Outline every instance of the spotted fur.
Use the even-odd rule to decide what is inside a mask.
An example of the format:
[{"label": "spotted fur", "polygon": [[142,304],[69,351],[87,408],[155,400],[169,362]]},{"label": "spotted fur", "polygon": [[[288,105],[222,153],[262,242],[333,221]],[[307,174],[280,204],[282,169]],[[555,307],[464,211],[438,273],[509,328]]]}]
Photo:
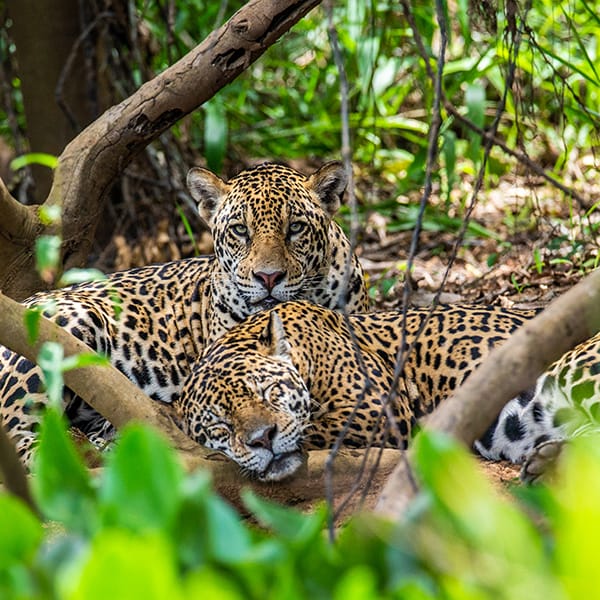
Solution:
[{"label": "spotted fur", "polygon": [[[212,229],[216,256],[194,258],[118,272],[101,281],[86,283],[35,295],[25,302],[30,306],[46,306],[44,313],[100,353],[156,401],[171,402],[177,398],[182,384],[202,349],[244,318],[284,300],[305,299],[334,308],[344,305],[350,310],[364,310],[367,304],[362,271],[341,228],[332,220],[347,182],[340,163],[329,163],[307,178],[289,167],[268,163],[242,173],[226,183],[205,169],[192,168],[188,176],[188,184],[202,216]],[[0,346],[0,401],[3,423],[17,443],[22,456],[28,461],[39,418],[38,407],[46,402],[39,369],[29,361]],[[94,440],[113,435],[112,426],[66,389],[65,410],[70,422]],[[346,288],[346,269],[349,283]]]},{"label": "spotted fur", "polygon": [[[404,349],[415,343],[394,386],[394,372],[403,337],[402,312],[395,311],[344,316],[321,307],[294,301],[252,317],[207,348],[195,365],[176,404],[183,430],[201,444],[223,452],[259,480],[278,480],[294,473],[300,463],[302,450],[328,448],[340,439],[346,447],[359,448],[370,444],[405,447],[419,420],[453,392],[485,358],[491,348],[502,342],[537,312],[475,307],[441,307],[435,310],[417,339],[428,310],[410,309],[406,323]],[[484,456],[521,462],[540,441],[565,435],[561,409],[572,408],[598,416],[600,371],[599,337],[566,356],[539,379],[536,389],[525,392],[509,402],[498,420],[475,446]]]}]

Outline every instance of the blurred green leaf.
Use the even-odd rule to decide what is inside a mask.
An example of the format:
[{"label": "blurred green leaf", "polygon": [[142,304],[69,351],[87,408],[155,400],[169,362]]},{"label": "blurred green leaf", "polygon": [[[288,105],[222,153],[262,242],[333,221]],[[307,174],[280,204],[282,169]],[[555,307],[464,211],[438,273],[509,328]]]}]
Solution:
[{"label": "blurred green leaf", "polygon": [[[475,125],[482,129],[484,124],[485,104],[485,88],[479,83],[473,83],[468,85],[465,94],[465,101],[467,108],[467,116]],[[474,132],[469,132],[470,144],[468,148],[468,156],[475,164],[479,164],[480,158],[479,154],[481,143],[481,136]]]},{"label": "blurred green leaf", "polygon": [[65,272],[62,276],[59,282],[59,286],[65,286],[84,282],[95,281],[102,281],[107,279],[106,275],[98,269],[92,268],[78,269],[80,268],[72,268]]},{"label": "blurred green leaf", "polygon": [[30,562],[43,537],[43,532],[41,523],[21,501],[15,497],[7,495],[0,495],[0,572],[16,564]]},{"label": "blurred green leaf", "polygon": [[133,600],[177,600],[183,597],[174,562],[173,551],[167,540],[156,534],[152,535],[136,536],[127,531],[108,529],[100,532],[94,540],[80,572],[72,572],[61,582],[62,592],[61,596],[70,600],[105,600],[109,598]]},{"label": "blurred green leaf", "polygon": [[60,260],[61,239],[57,236],[42,235],[36,238],[35,245],[36,268],[44,281],[51,283],[53,280],[57,271]]},{"label": "blurred green leaf", "polygon": [[41,165],[53,169],[58,165],[58,157],[50,154],[37,152],[33,153],[28,153],[20,156],[12,160],[9,165],[11,170],[16,171],[26,166],[33,164]]},{"label": "blurred green leaf", "polygon": [[50,402],[56,409],[62,406],[64,382],[62,365],[64,356],[64,351],[62,345],[56,342],[48,342],[43,343],[38,354],[37,363],[42,371],[47,395]]},{"label": "blurred green leaf", "polygon": [[76,532],[89,533],[95,530],[97,523],[97,508],[94,490],[89,476],[68,434],[62,417],[56,409],[48,408],[44,414],[39,435],[39,444],[35,455],[32,484],[35,497],[42,511],[47,518],[58,521]]},{"label": "blurred green leaf", "polygon": [[107,456],[99,491],[100,508],[103,525],[119,527],[136,532],[169,529],[173,523],[181,502],[181,488],[183,480],[183,471],[172,450],[162,436],[149,428],[138,425],[133,425],[124,429],[117,445]]},{"label": "blurred green leaf", "polygon": [[224,104],[216,100],[211,100],[204,105],[206,115],[204,129],[205,156],[207,161],[207,165],[210,170],[217,173],[221,172],[222,166],[226,151],[228,139],[228,123]]}]

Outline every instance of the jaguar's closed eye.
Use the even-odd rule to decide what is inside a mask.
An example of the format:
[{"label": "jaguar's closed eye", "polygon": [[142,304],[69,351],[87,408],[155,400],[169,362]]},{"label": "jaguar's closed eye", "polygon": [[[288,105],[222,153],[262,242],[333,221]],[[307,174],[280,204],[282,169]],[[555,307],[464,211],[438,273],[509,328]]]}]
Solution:
[{"label": "jaguar's closed eye", "polygon": [[222,422],[223,423],[216,423],[207,427],[208,432],[209,432],[211,437],[220,438],[224,438],[229,437],[231,433],[231,429],[226,423]]}]

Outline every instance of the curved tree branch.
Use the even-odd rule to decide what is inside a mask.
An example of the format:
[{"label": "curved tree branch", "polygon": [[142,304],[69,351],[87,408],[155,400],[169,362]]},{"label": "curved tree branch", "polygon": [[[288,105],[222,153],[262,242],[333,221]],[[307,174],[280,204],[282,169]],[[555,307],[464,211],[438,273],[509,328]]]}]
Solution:
[{"label": "curved tree branch", "polygon": [[[130,97],[107,111],[73,140],[60,156],[51,190],[45,205],[62,205],[63,269],[80,266],[87,261],[104,199],[111,186],[135,154],[184,116],[201,105],[253,63],[272,44],[321,0],[250,0],[225,24],[179,61],[144,85]],[[15,246],[11,257],[4,257],[4,271],[0,275],[0,289],[12,297],[22,299],[43,286],[33,266],[32,251],[35,235],[27,235],[27,248]],[[4,219],[0,223],[0,237],[8,235]],[[34,233],[48,229],[38,222]]]}]

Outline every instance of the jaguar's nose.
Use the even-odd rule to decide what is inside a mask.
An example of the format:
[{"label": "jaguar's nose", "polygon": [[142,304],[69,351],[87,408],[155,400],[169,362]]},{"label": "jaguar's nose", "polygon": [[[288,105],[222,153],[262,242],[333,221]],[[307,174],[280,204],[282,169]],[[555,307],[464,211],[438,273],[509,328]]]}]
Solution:
[{"label": "jaguar's nose", "polygon": [[285,278],[286,273],[282,271],[275,271],[269,272],[263,271],[253,272],[254,278],[260,282],[262,286],[266,288],[270,293],[273,289],[273,288]]},{"label": "jaguar's nose", "polygon": [[277,425],[273,424],[274,425],[267,425],[257,429],[248,436],[247,445],[252,448],[264,448],[271,451],[273,450],[273,441],[277,432]]}]

